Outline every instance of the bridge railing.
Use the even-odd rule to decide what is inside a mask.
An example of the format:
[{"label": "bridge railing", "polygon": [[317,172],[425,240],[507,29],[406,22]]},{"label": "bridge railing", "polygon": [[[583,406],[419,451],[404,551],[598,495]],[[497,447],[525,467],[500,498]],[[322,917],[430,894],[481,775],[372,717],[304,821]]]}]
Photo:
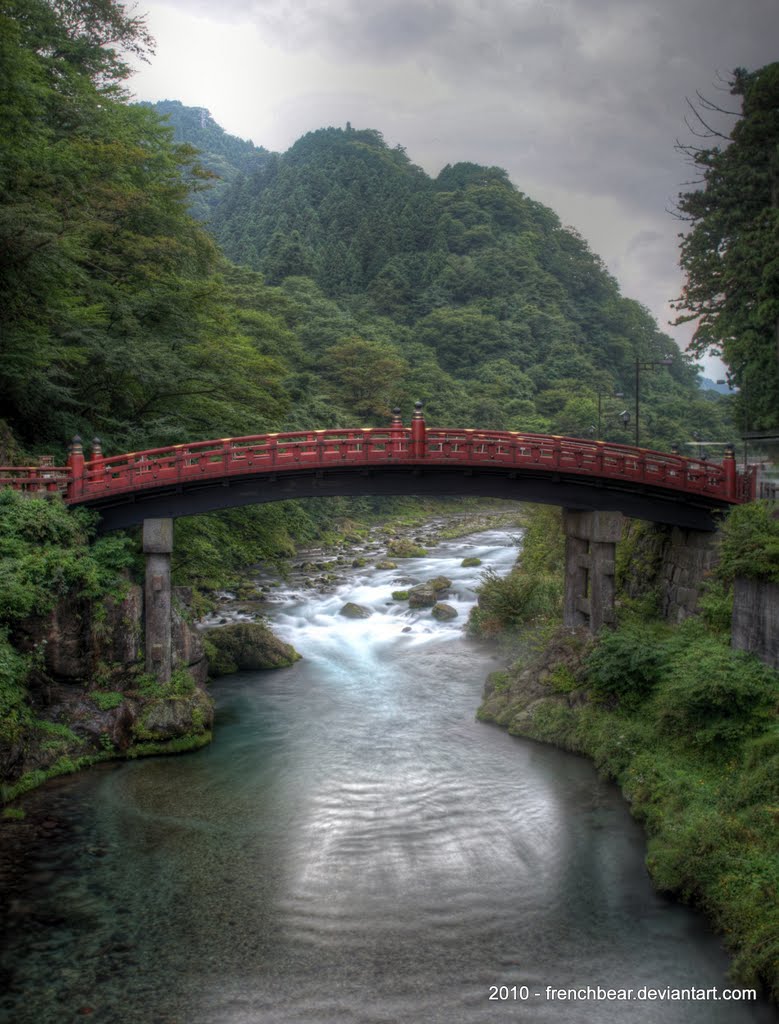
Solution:
[{"label": "bridge railing", "polygon": [[81,481],[80,500],[131,490],[136,491],[172,484],[265,472],[280,472],[309,467],[329,467],[346,464],[389,461],[409,458],[409,431],[403,428],[366,428],[354,430],[326,430],[295,432],[222,439],[155,449],[113,457],[102,457],[85,462]]},{"label": "bridge railing", "polygon": [[0,467],[0,489],[6,487],[32,494],[61,493],[65,495],[71,475],[68,466],[61,467],[50,465],[29,467]]},{"label": "bridge railing", "polygon": [[755,492],[751,476],[736,475],[732,458],[722,464],[606,442],[531,433],[448,428],[413,429],[397,423],[380,428],[314,430],[218,439],[105,457],[98,444],[90,460],[85,460],[79,441],[67,467],[48,466],[0,468],[0,484],[31,492],[62,491],[71,503],[170,486],[264,473],[282,473],[301,469],[421,463],[504,468],[593,477],[644,484],[735,501],[749,500]]},{"label": "bridge railing", "polygon": [[634,481],[666,488],[697,492],[729,499],[729,484],[726,470],[721,464],[617,444],[566,437],[515,432],[440,429],[428,428],[426,435],[427,457],[432,460],[500,465]]}]

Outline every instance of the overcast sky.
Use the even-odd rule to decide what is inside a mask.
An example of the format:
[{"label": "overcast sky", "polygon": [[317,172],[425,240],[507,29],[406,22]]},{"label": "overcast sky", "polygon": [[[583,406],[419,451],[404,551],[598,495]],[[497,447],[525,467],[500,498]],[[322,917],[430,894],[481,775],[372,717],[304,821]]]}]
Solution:
[{"label": "overcast sky", "polygon": [[[329,125],[377,128],[390,145],[404,145],[411,160],[434,176],[447,162],[468,161],[504,167],[517,188],[554,209],[564,223],[577,229],[618,279],[623,294],[644,303],[683,348],[691,331],[669,326],[669,302],[681,288],[677,236],[683,225],[666,212],[692,173],[673,144],[692,139],[683,119],[697,90],[733,110],[735,102],[721,82],[737,66],[754,69],[779,58],[779,0],[370,0],[172,0],[141,3],[137,6],[157,42],[157,54],[129,83],[138,100],[177,99],[187,105],[205,107],[226,131],[281,152],[305,132]],[[720,364],[706,361],[706,373],[721,376]]]}]

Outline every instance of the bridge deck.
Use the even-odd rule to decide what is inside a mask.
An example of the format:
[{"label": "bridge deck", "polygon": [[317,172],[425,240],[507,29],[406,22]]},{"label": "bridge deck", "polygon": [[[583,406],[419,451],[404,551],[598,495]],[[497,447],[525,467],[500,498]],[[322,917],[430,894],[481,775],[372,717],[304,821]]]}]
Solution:
[{"label": "bridge deck", "polygon": [[[87,461],[76,445],[66,466],[0,467],[0,484],[31,492],[61,492],[67,504],[92,506],[101,510],[107,529],[139,522],[163,496],[170,515],[181,515],[239,504],[321,493],[479,493],[564,504],[579,500],[579,507],[626,508],[636,506],[636,496],[658,502],[659,513],[644,516],[661,521],[685,520],[684,504],[705,513],[752,498],[752,477],[738,475],[732,457],[721,464],[623,445],[573,438],[516,432],[424,427],[424,420],[409,428],[396,424],[381,428],[307,431],[210,440],[106,457],[98,451]],[[205,499],[204,494],[220,487],[236,493]],[[119,515],[118,508],[136,504],[137,508]],[[665,519],[662,509],[674,509]]]}]

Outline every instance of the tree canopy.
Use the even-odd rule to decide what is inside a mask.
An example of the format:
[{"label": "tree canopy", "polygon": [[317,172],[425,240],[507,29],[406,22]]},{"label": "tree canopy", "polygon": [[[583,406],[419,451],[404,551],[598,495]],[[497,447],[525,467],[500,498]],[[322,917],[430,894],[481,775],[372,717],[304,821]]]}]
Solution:
[{"label": "tree canopy", "polygon": [[[677,322],[698,321],[691,348],[699,356],[711,350],[721,355],[730,368],[731,379],[741,388],[739,420],[750,429],[776,428],[779,424],[779,61],[752,72],[740,68],[734,72],[730,89],[732,95],[741,98],[741,111],[727,137],[699,117],[704,136],[719,139],[713,146],[680,146],[701,174],[700,188],[679,195],[679,213],[692,224],[681,244],[681,264],[687,279],[676,308],[683,311]],[[715,104],[705,101],[706,110],[716,113]]]}]

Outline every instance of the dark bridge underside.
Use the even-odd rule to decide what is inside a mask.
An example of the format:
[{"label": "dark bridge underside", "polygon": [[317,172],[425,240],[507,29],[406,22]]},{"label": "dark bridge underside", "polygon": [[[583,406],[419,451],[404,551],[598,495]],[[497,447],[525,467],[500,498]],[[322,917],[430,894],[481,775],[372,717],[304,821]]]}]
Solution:
[{"label": "dark bridge underside", "polygon": [[454,469],[450,466],[431,465],[423,467],[342,468],[290,471],[154,488],[127,495],[86,501],[81,504],[101,512],[101,532],[138,526],[146,518],[175,518],[242,506],[298,498],[349,496],[389,496],[394,495],[492,497],[533,503],[550,504],[578,510],[618,511],[630,517],[704,531],[716,530],[715,512],[730,506],[714,498],[680,493],[626,481],[598,481],[574,475],[542,473],[495,468]]}]

